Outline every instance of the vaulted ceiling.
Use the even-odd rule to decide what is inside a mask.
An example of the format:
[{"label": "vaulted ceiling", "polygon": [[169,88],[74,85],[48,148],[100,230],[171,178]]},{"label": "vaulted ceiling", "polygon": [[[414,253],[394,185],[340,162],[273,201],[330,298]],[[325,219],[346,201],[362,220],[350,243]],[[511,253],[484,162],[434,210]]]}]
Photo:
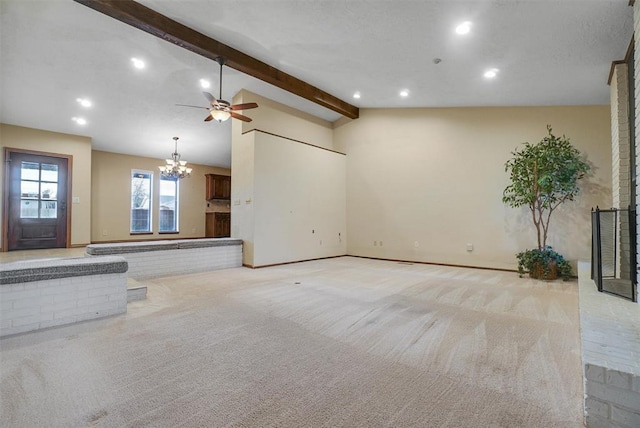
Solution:
[{"label": "vaulted ceiling", "polygon": [[[609,104],[607,78],[611,62],[623,58],[632,36],[633,9],[623,0],[431,0],[331,0],[199,0],[189,1],[139,0],[145,6],[361,108],[560,105]],[[218,96],[219,67],[215,62],[139,30],[71,0],[42,1],[1,0],[0,9],[0,122],[92,137],[94,149],[164,158],[173,150],[172,136],[180,136],[179,151],[191,162],[222,166],[230,166],[230,122],[202,122],[206,112],[174,105],[179,104],[206,105],[199,79],[210,80],[209,91]],[[336,120],[340,114],[225,66],[223,77],[223,98],[230,99],[243,88],[327,120]],[[463,21],[471,22],[469,34],[459,36],[454,29]],[[146,68],[135,69],[130,58],[144,59]],[[89,98],[93,105],[86,109],[77,102],[77,98]],[[496,77],[489,80],[482,75],[489,69],[498,69]],[[87,119],[84,126],[72,121],[72,117]],[[409,91],[406,97],[398,96],[401,90]]]}]

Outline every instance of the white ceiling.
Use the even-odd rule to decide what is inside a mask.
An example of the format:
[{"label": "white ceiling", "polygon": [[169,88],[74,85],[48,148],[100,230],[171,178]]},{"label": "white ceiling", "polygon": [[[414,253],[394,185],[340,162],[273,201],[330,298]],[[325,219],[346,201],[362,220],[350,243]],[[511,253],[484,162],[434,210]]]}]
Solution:
[{"label": "white ceiling", "polygon": [[[144,5],[311,84],[361,108],[404,107],[562,105],[609,104],[609,89],[606,83],[611,62],[623,58],[632,35],[633,11],[626,0],[233,0],[195,0],[191,1],[139,0]],[[179,150],[189,162],[230,167],[230,123],[202,122],[207,112],[173,105],[177,103],[206,105],[198,79],[207,78],[213,83],[210,92],[218,96],[219,65],[70,0],[0,0],[0,122],[92,137],[95,149],[164,159],[173,151],[172,136],[180,136]],[[243,88],[331,121],[340,115],[226,67],[223,74],[223,98],[228,99]],[[473,22],[471,33],[460,37],[453,30],[462,21]],[[145,59],[148,67],[138,71],[131,66],[130,57]],[[483,79],[485,68],[499,68],[497,79]],[[94,106],[85,110],[76,101],[78,97],[90,98]],[[70,118],[84,116],[89,124],[80,127]],[[407,99],[397,96],[401,88],[411,91]],[[351,98],[355,90],[363,94],[359,100]],[[443,59],[434,65],[433,58]]]}]

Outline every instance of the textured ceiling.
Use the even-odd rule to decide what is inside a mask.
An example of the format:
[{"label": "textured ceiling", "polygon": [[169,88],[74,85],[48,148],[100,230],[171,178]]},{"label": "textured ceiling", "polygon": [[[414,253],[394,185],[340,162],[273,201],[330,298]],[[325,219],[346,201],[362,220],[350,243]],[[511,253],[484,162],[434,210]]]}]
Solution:
[{"label": "textured ceiling", "polygon": [[[362,108],[609,104],[609,89],[606,83],[611,61],[622,59],[632,35],[633,10],[623,0],[435,0],[431,1],[383,0],[283,0],[187,1],[141,0],[142,4]],[[213,62],[69,0],[0,0],[0,122],[92,137],[94,149],[163,158],[173,150],[172,136],[180,136],[179,151],[191,162],[222,166],[230,166],[230,123],[203,122],[205,112],[173,105],[177,103],[207,105],[197,81],[203,77],[212,81],[211,93],[218,95],[218,65]],[[223,98],[228,99],[243,88],[331,121],[338,119],[338,114],[226,67],[223,76]],[[464,20],[473,22],[471,33],[463,37],[454,33],[455,26]],[[144,58],[148,65],[145,70],[132,69],[130,57]],[[486,68],[499,68],[498,78],[489,81],[482,76]],[[95,106],[85,110],[75,101],[79,96],[91,99]],[[85,116],[89,124],[80,126],[70,120],[74,116]],[[411,91],[407,99],[397,96],[401,88]],[[355,90],[363,94],[359,100],[351,98]]]}]

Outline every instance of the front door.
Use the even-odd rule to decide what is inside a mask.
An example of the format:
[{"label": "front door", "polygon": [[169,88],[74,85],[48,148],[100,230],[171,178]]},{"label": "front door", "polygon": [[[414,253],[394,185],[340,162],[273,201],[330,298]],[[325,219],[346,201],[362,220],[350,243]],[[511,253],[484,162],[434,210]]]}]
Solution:
[{"label": "front door", "polygon": [[52,248],[64,248],[68,246],[68,212],[67,208],[69,178],[68,174],[69,158],[34,152],[14,151],[7,148],[5,154],[8,177],[5,191],[8,196],[5,208],[7,216],[7,250],[16,250]]}]

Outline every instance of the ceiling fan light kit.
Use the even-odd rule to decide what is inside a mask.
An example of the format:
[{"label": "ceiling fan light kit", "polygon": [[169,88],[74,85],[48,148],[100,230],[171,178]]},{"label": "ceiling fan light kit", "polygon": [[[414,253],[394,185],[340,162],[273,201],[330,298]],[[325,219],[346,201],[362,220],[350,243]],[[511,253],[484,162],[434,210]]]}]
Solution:
[{"label": "ceiling fan light kit", "polygon": [[222,70],[223,66],[226,62],[223,57],[216,57],[215,61],[220,65],[219,96],[218,100],[211,94],[205,91],[203,94],[210,104],[210,107],[192,106],[194,105],[175,104],[181,106],[207,109],[209,111],[209,115],[203,120],[207,122],[215,119],[216,121],[221,122],[228,120],[231,117],[247,122],[251,122],[253,119],[235,112],[238,110],[245,110],[259,107],[256,103],[247,103],[232,105],[227,101],[222,99]]},{"label": "ceiling fan light kit", "polygon": [[227,120],[231,116],[230,112],[229,112],[222,110],[212,110],[211,113],[211,117],[212,115],[213,119],[219,121],[217,122],[222,122]]}]

